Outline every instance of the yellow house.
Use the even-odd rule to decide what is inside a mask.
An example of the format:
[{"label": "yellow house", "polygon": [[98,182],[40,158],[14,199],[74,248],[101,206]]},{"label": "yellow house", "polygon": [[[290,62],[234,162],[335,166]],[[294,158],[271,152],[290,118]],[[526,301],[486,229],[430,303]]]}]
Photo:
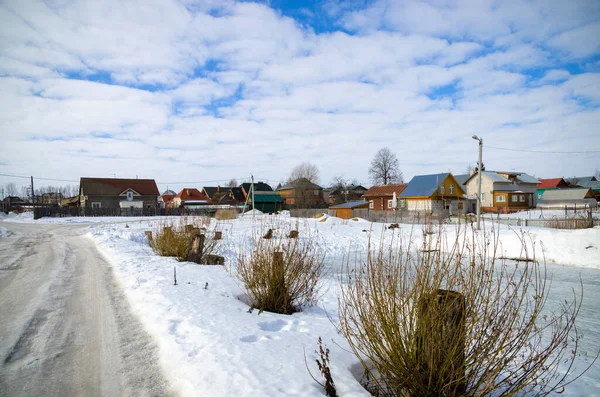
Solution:
[{"label": "yellow house", "polygon": [[399,197],[399,207],[412,211],[430,212],[428,213],[447,211],[450,215],[463,214],[469,211],[468,199],[465,195],[464,189],[451,173],[444,173],[440,174],[422,175],[413,177]]}]

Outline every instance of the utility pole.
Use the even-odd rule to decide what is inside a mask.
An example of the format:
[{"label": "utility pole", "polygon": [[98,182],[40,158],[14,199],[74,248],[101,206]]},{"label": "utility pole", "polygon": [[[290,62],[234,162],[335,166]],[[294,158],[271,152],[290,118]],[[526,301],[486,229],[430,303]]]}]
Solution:
[{"label": "utility pole", "polygon": [[35,220],[35,196],[34,187],[33,176],[31,176],[31,184],[32,198],[32,202],[34,218]]},{"label": "utility pole", "polygon": [[255,210],[255,197],[254,178],[252,174],[251,173],[251,178],[252,184],[251,182],[252,200],[252,209]]},{"label": "utility pole", "polygon": [[482,139],[475,135],[473,135],[472,138],[479,141],[479,148],[478,171],[478,181],[477,212],[477,230],[480,230],[481,203],[481,199],[482,177],[482,147],[483,143]]}]

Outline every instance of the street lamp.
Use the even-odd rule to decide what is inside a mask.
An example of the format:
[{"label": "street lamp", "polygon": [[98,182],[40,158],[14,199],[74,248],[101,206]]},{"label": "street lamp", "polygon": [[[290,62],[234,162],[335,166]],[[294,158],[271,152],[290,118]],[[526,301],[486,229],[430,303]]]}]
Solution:
[{"label": "street lamp", "polygon": [[474,135],[471,137],[479,142],[479,149],[478,172],[478,185],[477,208],[477,230],[480,230],[481,203],[481,198],[482,176],[482,152],[483,140],[476,135]]}]

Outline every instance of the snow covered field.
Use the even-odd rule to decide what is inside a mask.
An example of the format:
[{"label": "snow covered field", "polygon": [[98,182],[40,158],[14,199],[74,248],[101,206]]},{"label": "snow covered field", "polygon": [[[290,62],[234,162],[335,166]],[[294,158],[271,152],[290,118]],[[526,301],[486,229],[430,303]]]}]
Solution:
[{"label": "snow covered field", "polygon": [[[223,239],[218,249],[226,259],[225,267],[199,265],[156,256],[149,245],[143,231],[156,229],[166,218],[55,218],[36,221],[46,223],[89,223],[89,235],[114,267],[135,313],[158,343],[163,367],[174,387],[184,396],[322,396],[324,391],[310,377],[304,360],[317,379],[321,379],[315,362],[318,336],[329,349],[332,374],[340,396],[369,396],[357,379],[362,373],[344,338],[337,334],[334,324],[337,319],[337,304],[342,258],[348,251],[366,252],[371,229],[371,244],[391,241],[391,231],[382,232],[383,224],[372,224],[364,220],[346,221],[336,218],[298,219],[287,216],[247,215],[234,221],[212,222],[210,227],[223,231]],[[243,291],[235,275],[236,258],[239,251],[252,246],[254,239],[268,228],[274,228],[276,238],[292,227],[300,229],[300,239],[311,235],[325,254],[328,270],[318,305],[290,316],[250,310],[243,298]],[[542,246],[553,282],[549,303],[571,298],[571,287],[578,288],[580,276],[584,284],[584,300],[579,319],[579,330],[584,336],[582,340],[583,351],[593,354],[600,344],[600,254],[600,228],[573,231],[500,226],[499,232],[502,256],[520,257],[520,229],[524,230],[528,239],[535,242],[538,255]],[[600,395],[600,366],[598,362],[586,375],[567,388],[564,396]],[[34,222],[29,215],[10,216],[6,221]],[[177,286],[173,285],[173,267],[177,269]],[[447,225],[447,231],[450,239],[455,226]],[[401,225],[407,234],[411,226]],[[586,363],[582,358],[576,365],[582,366]]]}]

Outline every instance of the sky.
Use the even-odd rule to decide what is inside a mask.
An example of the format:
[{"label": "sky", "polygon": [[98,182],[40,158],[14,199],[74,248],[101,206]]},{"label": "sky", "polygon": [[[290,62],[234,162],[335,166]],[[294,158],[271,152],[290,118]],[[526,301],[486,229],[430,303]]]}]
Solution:
[{"label": "sky", "polygon": [[320,169],[320,184],[327,187],[336,175],[370,186],[368,170],[375,153],[385,146],[397,155],[406,182],[415,175],[448,172],[460,174],[477,162],[478,142],[471,138],[475,134],[483,139],[483,162],[488,170],[522,171],[541,178],[592,175],[600,166],[600,6],[599,0],[451,1],[328,0],[324,1],[134,0],[0,0],[0,184],[27,184],[28,180],[7,175],[43,177],[37,185],[77,183],[80,177],[153,178],[162,190],[225,184],[234,177],[239,183],[251,177],[274,184],[286,179],[295,165],[308,161]]}]

